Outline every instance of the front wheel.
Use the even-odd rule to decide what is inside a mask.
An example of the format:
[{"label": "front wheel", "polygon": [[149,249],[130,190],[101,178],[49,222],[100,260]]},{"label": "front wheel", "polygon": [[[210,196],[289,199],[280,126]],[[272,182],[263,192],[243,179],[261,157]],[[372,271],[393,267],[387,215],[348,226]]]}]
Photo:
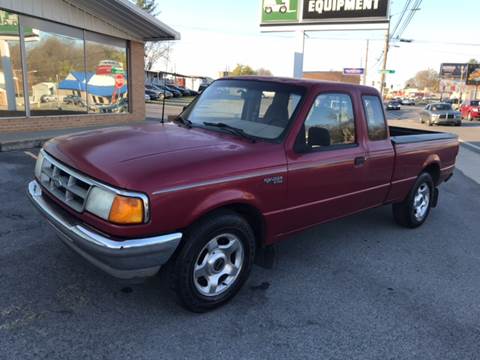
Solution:
[{"label": "front wheel", "polygon": [[469,113],[467,118],[469,121],[473,121],[473,119],[471,113]]},{"label": "front wheel", "polygon": [[253,231],[245,219],[231,211],[222,211],[204,219],[187,231],[184,246],[175,260],[171,275],[172,285],[181,303],[188,309],[194,312],[206,312],[222,305],[232,298],[240,289],[247,279],[252,267],[255,251],[255,239]]},{"label": "front wheel", "polygon": [[431,209],[434,190],[434,184],[431,175],[425,172],[418,177],[416,182],[406,199],[402,203],[393,204],[393,213],[395,221],[402,226],[410,228],[415,228],[421,226],[427,219]]}]

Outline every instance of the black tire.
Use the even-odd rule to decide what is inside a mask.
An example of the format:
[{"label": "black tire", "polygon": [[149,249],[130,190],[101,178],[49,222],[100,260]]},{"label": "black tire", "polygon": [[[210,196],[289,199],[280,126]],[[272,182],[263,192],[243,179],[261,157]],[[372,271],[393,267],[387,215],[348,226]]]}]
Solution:
[{"label": "black tire", "polygon": [[[222,210],[211,215],[197,223],[187,230],[184,239],[184,244],[170,268],[170,277],[171,285],[182,305],[190,311],[201,313],[214,309],[224,304],[237,294],[249,276],[255,258],[255,238],[253,230],[247,221],[236,213],[228,210]],[[194,279],[194,270],[198,259],[205,250],[204,247],[214,238],[225,233],[232,234],[243,244],[243,260],[241,268],[236,277],[228,287],[221,294],[205,296],[197,287],[198,280]],[[218,281],[223,284],[226,280]]]},{"label": "black tire", "polygon": [[265,13],[270,14],[272,13],[272,8],[270,7],[266,7],[265,9]]},{"label": "black tire", "polygon": [[[393,204],[393,215],[396,222],[403,227],[412,228],[416,228],[422,225],[428,217],[430,212],[433,199],[434,189],[434,184],[431,175],[425,172],[418,177],[418,178],[404,202]],[[415,204],[415,196],[417,192],[424,184],[428,187],[429,199],[426,212],[422,218],[418,219],[415,215],[414,202]]]},{"label": "black tire", "polygon": [[473,121],[473,117],[472,117],[471,113],[469,113],[467,118],[469,121]]},{"label": "black tire", "polygon": [[282,6],[280,9],[280,13],[282,13],[283,14],[287,12],[287,7],[286,6]]},{"label": "black tire", "polygon": [[428,126],[433,126],[433,124],[430,118],[428,121]]}]

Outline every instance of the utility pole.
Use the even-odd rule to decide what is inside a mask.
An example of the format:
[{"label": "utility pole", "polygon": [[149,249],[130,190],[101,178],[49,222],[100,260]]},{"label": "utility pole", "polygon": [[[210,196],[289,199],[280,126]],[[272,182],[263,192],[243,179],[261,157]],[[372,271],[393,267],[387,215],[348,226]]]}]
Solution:
[{"label": "utility pole", "polygon": [[366,85],[367,75],[368,69],[368,65],[369,47],[369,39],[367,39],[366,42],[366,46],[365,61],[364,72],[363,85]]},{"label": "utility pole", "polygon": [[303,78],[303,65],[304,59],[305,37],[305,31],[303,30],[299,30],[297,31],[296,32],[296,47],[294,55],[294,66],[293,77],[299,79]]},{"label": "utility pole", "polygon": [[388,55],[390,43],[390,28],[391,18],[390,16],[389,20],[387,32],[385,40],[384,55],[382,71],[381,78],[381,90],[380,92],[383,98],[384,95],[385,82],[387,66]]}]

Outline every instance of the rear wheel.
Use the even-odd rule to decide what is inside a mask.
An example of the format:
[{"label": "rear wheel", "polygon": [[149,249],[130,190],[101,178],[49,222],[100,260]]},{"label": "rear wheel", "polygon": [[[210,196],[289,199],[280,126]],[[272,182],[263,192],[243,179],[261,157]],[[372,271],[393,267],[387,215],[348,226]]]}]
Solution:
[{"label": "rear wheel", "polygon": [[222,305],[232,298],[240,289],[248,277],[252,266],[255,253],[255,240],[253,232],[247,221],[232,211],[221,211],[206,218],[188,230],[185,239],[185,244],[176,259],[172,269],[171,280],[174,289],[181,303],[188,309],[195,312],[203,312],[213,309]]},{"label": "rear wheel", "polygon": [[266,6],[265,11],[267,14],[271,14],[272,12],[272,8],[271,7],[267,7]]},{"label": "rear wheel", "polygon": [[406,199],[402,203],[393,204],[393,213],[395,221],[402,226],[410,228],[415,228],[421,226],[427,219],[431,209],[432,201],[432,196],[434,192],[434,184],[431,175],[425,172],[418,177],[416,182]]}]

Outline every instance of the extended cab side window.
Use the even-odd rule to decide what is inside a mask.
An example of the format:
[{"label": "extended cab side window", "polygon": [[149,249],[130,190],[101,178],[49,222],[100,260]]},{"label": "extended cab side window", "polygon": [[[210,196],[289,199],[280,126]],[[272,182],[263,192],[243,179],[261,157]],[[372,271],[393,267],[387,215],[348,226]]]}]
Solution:
[{"label": "extended cab side window", "polygon": [[381,101],[377,96],[363,96],[362,98],[363,100],[367,123],[368,135],[369,139],[373,141],[384,140],[388,138],[387,126],[385,121],[384,114]]},{"label": "extended cab side window", "polygon": [[314,150],[326,148],[337,145],[350,145],[355,144],[355,125],[353,108],[351,98],[347,94],[331,93],[326,93],[318,96],[315,101],[308,115],[304,125],[305,147],[309,150]]}]

